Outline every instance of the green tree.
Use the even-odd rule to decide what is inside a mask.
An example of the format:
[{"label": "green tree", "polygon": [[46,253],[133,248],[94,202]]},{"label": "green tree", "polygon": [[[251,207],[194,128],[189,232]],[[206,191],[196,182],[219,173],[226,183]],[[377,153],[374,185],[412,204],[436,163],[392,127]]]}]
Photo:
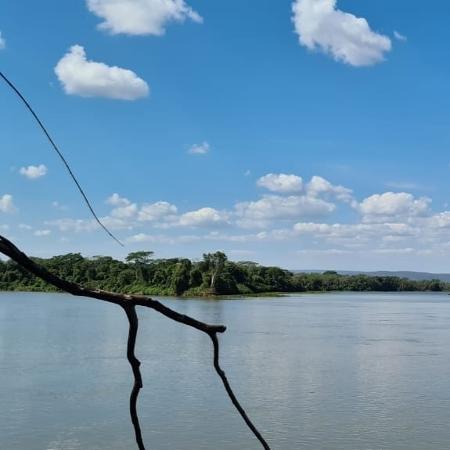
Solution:
[{"label": "green tree", "polygon": [[210,288],[212,293],[216,293],[216,285],[217,279],[223,269],[228,258],[223,252],[218,251],[214,253],[203,254],[203,259],[204,265],[208,272],[210,279]]},{"label": "green tree", "polygon": [[149,264],[151,260],[154,253],[153,251],[139,251],[137,252],[133,252],[128,254],[128,255],[125,259],[127,263],[134,264],[140,264],[144,265]]},{"label": "green tree", "polygon": [[136,282],[144,284],[147,280],[145,268],[151,261],[152,256],[154,255],[154,251],[139,251],[137,252],[133,252],[129,254],[125,259],[127,263],[132,265],[135,267],[136,275]]},{"label": "green tree", "polygon": [[171,287],[174,293],[178,296],[183,294],[189,287],[191,268],[192,265],[190,260],[184,259],[176,263],[175,267],[172,274]]}]

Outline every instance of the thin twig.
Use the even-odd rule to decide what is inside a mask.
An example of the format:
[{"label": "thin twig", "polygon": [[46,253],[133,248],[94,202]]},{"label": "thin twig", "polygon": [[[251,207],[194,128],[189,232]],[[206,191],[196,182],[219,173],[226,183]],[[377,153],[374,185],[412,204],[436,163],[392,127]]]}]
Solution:
[{"label": "thin twig", "polygon": [[139,391],[142,386],[142,381],[139,369],[139,362],[134,355],[134,350],[138,325],[135,307],[141,306],[150,308],[175,321],[194,328],[207,334],[212,340],[214,352],[214,357],[213,361],[215,370],[222,381],[228,396],[249,428],[262,445],[265,450],[270,450],[269,446],[252,422],[238,401],[229,383],[225,373],[219,365],[219,343],[217,333],[224,333],[227,328],[223,325],[211,325],[179,313],[149,297],[141,295],[131,295],[115,293],[101,290],[86,288],[59,278],[32,260],[24,253],[19,250],[11,241],[0,235],[0,252],[39,278],[61,290],[76,296],[88,297],[116,304],[124,308],[130,323],[130,327],[127,356],[132,366],[135,379],[135,383],[130,400],[130,411],[136,434],[136,439],[140,450],[144,449],[141,436],[136,406],[137,398]]},{"label": "thin twig", "polygon": [[123,247],[123,243],[104,225],[97,215],[90,201],[84,191],[66,159],[58,147],[48,131],[30,104],[14,84],[7,78],[5,74],[0,71],[0,76],[5,82],[21,100],[32,115],[55,151],[65,166],[70,176],[74,182],[84,200],[85,203],[96,221],[105,232],[114,240]]},{"label": "thin twig", "polygon": [[265,450],[270,450],[269,446],[261,434],[253,424],[245,411],[240,404],[235,395],[230,385],[225,373],[220,365],[219,358],[219,343],[218,338],[216,333],[213,332],[209,334],[213,344],[214,354],[214,367],[218,375],[222,381],[226,391],[230,399],[237,410],[247,425],[248,427],[259,441]]},{"label": "thin twig", "polygon": [[138,315],[137,317],[135,306],[126,306],[124,309],[129,322],[129,332],[127,346],[127,357],[132,369],[134,377],[134,385],[130,395],[130,415],[135,432],[136,443],[137,443],[139,450],[145,450],[144,444],[137,411],[137,402],[140,390],[143,386],[142,378],[140,370],[140,362],[135,355],[135,350],[138,327]]}]

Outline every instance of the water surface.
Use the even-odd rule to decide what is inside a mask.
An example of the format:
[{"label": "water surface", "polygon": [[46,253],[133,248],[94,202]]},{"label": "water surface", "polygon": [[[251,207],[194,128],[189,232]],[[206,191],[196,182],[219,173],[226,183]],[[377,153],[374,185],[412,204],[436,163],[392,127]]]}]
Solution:
[{"label": "water surface", "polygon": [[[318,449],[335,450],[441,450],[450,448],[450,297],[444,294],[325,294],[271,298],[223,300],[163,299],[169,306],[206,322],[227,324],[229,330],[222,338],[222,363],[241,401],[274,450]],[[127,323],[120,307],[64,295],[3,293],[0,298],[0,449],[11,450],[131,450],[135,448],[128,412],[128,399],[132,378],[126,358]],[[212,369],[210,341],[203,334],[165,319],[154,312],[140,308],[140,330],[137,353],[142,362],[144,385],[139,404],[142,426],[148,447],[155,450],[260,449],[233,409]]]}]

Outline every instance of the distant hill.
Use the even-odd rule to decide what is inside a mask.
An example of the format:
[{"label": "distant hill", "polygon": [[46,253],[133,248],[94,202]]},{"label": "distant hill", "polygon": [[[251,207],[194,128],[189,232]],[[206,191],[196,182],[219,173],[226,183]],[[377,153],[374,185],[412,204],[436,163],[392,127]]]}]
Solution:
[{"label": "distant hill", "polygon": [[[431,273],[425,272],[403,271],[373,271],[369,272],[359,271],[341,271],[337,270],[338,274],[349,275],[353,275],[362,274],[370,276],[391,276],[410,279],[410,280],[417,281],[430,280],[435,279],[446,282],[450,282],[450,273]],[[298,273],[322,273],[325,271],[319,270],[295,270],[291,272]]]}]

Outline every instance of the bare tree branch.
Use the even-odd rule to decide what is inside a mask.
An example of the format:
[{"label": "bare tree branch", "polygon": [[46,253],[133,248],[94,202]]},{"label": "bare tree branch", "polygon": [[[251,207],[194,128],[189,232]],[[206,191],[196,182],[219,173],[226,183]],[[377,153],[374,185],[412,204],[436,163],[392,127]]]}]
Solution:
[{"label": "bare tree branch", "polygon": [[167,317],[173,320],[197,329],[208,334],[212,332],[217,333],[222,333],[226,331],[226,327],[222,325],[211,325],[204,323],[185,315],[183,315],[167,307],[160,302],[146,296],[122,294],[96,289],[90,289],[62,279],[56,276],[43,267],[37,264],[24,253],[19,250],[14,244],[4,237],[0,235],[0,252],[7,256],[36,276],[61,290],[76,296],[80,296],[92,298],[116,304],[123,307],[130,305],[147,307],[155,310]]},{"label": "bare tree branch", "polygon": [[224,371],[221,369],[219,361],[219,342],[216,333],[210,333],[210,337],[212,341],[213,345],[214,353],[214,367],[218,375],[222,381],[226,391],[230,399],[237,410],[247,425],[248,427],[259,441],[265,450],[270,450],[269,446],[263,437],[257,429],[253,424],[243,408],[242,407],[236,397],[231,387]]},{"label": "bare tree branch", "polygon": [[142,436],[137,409],[137,401],[140,390],[143,386],[142,378],[140,370],[140,362],[135,355],[135,350],[138,327],[138,315],[137,317],[135,306],[124,307],[125,312],[129,321],[129,331],[127,347],[127,358],[132,368],[135,381],[130,397],[130,414],[135,433],[136,442],[138,446],[139,450],[145,450],[145,448]]},{"label": "bare tree branch", "polygon": [[127,350],[127,356],[133,371],[135,382],[130,398],[130,413],[136,436],[136,440],[139,450],[145,450],[140,428],[136,405],[139,392],[142,387],[142,379],[139,367],[140,363],[135,354],[135,347],[138,328],[138,318],[134,307],[139,306],[148,307],[175,321],[194,328],[207,334],[213,343],[214,357],[213,361],[216,372],[220,378],[231,401],[249,428],[265,450],[271,449],[260,433],[251,421],[237,399],[219,362],[219,343],[217,334],[226,332],[226,327],[222,325],[211,325],[179,313],[151,298],[146,296],[121,294],[95,289],[86,288],[59,278],[32,260],[7,239],[0,235],[0,252],[36,276],[61,290],[76,296],[88,297],[119,305],[125,310],[129,323],[129,332]]}]

